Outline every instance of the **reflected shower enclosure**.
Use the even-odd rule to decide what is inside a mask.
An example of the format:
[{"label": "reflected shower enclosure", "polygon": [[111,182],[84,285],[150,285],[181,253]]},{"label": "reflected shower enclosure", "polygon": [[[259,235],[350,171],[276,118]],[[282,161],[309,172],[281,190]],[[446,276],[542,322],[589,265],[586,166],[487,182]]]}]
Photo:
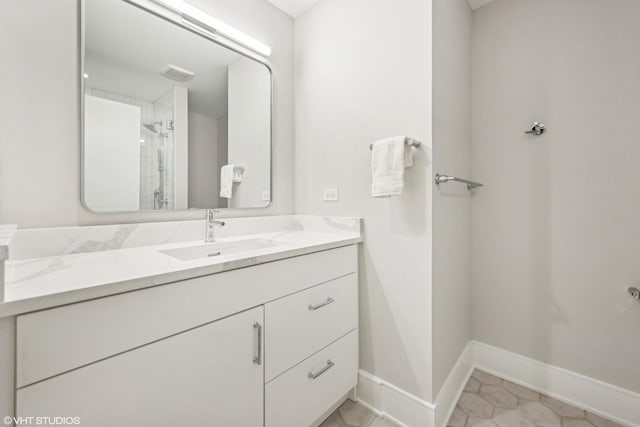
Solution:
[{"label": "reflected shower enclosure", "polygon": [[[177,182],[181,180],[186,183],[188,171],[186,164],[178,168],[175,161],[178,142],[186,147],[187,141],[176,141],[174,111],[180,107],[186,111],[188,93],[186,89],[174,86],[156,100],[151,102],[94,88],[87,85],[85,89],[85,132],[88,137],[85,141],[85,163],[95,173],[85,174],[85,180],[100,171],[91,184],[95,184],[107,177],[111,180],[110,185],[105,185],[101,192],[92,192],[86,201],[93,209],[132,211],[136,210],[187,209],[186,200],[177,200],[175,192]],[[122,123],[131,123],[123,128]],[[101,170],[110,166],[110,170]],[[140,159],[136,165],[135,158]],[[115,171],[113,165],[118,165]]]}]

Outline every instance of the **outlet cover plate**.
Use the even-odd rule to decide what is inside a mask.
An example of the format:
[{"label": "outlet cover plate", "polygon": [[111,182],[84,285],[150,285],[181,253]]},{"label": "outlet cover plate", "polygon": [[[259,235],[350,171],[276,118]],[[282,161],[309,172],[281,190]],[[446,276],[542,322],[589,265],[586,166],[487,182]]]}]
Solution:
[{"label": "outlet cover plate", "polygon": [[323,200],[326,201],[332,201],[334,202],[339,200],[339,193],[338,189],[324,189],[323,192]]}]

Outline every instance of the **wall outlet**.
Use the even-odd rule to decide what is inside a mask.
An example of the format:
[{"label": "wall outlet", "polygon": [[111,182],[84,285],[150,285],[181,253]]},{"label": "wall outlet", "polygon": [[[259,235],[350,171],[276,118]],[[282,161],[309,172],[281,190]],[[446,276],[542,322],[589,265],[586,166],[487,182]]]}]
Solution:
[{"label": "wall outlet", "polygon": [[326,201],[338,201],[339,197],[338,196],[338,189],[324,189],[323,196],[323,200]]}]

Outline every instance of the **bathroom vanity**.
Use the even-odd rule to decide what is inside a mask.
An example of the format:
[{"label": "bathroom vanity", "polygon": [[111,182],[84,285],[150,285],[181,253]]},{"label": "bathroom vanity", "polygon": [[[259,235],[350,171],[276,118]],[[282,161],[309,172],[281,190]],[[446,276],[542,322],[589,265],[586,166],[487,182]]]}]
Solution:
[{"label": "bathroom vanity", "polygon": [[[361,240],[359,218],[279,217],[228,220],[215,245],[217,256],[207,256],[202,241],[188,240],[205,227],[202,221],[175,223],[17,231],[9,251],[20,258],[6,263],[5,302],[0,305],[0,317],[15,317],[15,417],[46,416],[79,417],[82,426],[190,426],[299,427],[315,425],[347,397],[356,385],[358,362],[358,244]],[[29,259],[29,246],[39,240],[36,255],[49,254]],[[111,237],[121,235],[114,247]]]}]

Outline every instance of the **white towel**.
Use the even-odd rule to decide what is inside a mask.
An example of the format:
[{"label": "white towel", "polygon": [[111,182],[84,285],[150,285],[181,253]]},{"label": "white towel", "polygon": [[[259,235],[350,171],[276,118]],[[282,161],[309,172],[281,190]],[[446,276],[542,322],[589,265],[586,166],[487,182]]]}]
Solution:
[{"label": "white towel", "polygon": [[405,143],[406,137],[400,136],[374,142],[371,155],[372,169],[372,197],[387,197],[402,194],[404,186],[404,168],[413,166],[411,147]]},{"label": "white towel", "polygon": [[220,183],[220,197],[230,199],[232,198],[233,192],[234,172],[235,168],[234,165],[226,165],[221,168]]}]

